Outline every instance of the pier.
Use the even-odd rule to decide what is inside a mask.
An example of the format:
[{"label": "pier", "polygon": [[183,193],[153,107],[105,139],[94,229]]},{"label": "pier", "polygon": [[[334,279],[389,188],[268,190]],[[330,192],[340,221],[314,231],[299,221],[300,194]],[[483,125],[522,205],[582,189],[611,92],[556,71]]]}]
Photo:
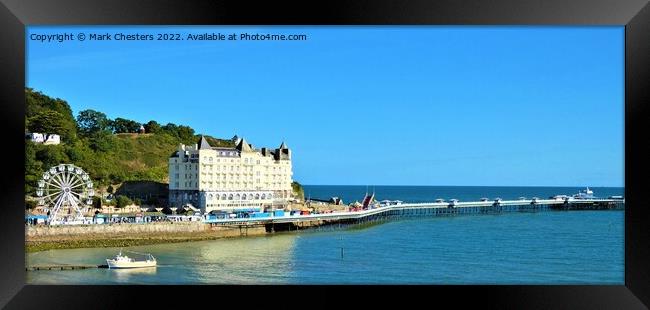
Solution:
[{"label": "pier", "polygon": [[459,201],[446,202],[406,203],[378,207],[359,211],[338,212],[319,214],[272,216],[261,218],[241,218],[207,219],[203,222],[216,226],[231,226],[248,227],[265,225],[269,232],[277,230],[292,230],[292,226],[298,229],[303,227],[318,226],[325,224],[360,223],[371,221],[397,219],[403,217],[414,217],[480,214],[496,214],[508,212],[528,212],[574,210],[623,210],[625,199],[595,199],[531,199],[458,202]]}]

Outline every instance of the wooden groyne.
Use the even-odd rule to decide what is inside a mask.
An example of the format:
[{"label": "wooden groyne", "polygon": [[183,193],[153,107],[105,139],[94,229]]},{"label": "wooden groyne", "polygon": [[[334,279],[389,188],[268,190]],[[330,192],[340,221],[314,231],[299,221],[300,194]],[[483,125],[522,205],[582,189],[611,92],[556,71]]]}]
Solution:
[{"label": "wooden groyne", "polygon": [[30,266],[26,267],[26,271],[51,270],[76,270],[87,269],[104,268],[108,268],[108,265],[32,265],[34,266]]}]

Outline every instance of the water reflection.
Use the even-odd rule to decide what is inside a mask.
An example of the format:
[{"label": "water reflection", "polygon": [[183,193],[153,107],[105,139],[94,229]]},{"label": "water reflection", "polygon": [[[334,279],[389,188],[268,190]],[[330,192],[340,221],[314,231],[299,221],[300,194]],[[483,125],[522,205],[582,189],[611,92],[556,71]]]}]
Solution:
[{"label": "water reflection", "polygon": [[198,250],[197,264],[193,270],[199,281],[214,284],[226,283],[231,284],[255,284],[284,282],[287,278],[284,277],[290,268],[295,244],[295,236],[290,234],[251,238],[220,240],[202,243]]},{"label": "water reflection", "polygon": [[135,277],[147,276],[151,276],[156,275],[157,269],[156,267],[144,267],[142,268],[137,268],[115,269],[109,269],[108,272],[114,273],[115,277],[118,281],[127,281]]}]

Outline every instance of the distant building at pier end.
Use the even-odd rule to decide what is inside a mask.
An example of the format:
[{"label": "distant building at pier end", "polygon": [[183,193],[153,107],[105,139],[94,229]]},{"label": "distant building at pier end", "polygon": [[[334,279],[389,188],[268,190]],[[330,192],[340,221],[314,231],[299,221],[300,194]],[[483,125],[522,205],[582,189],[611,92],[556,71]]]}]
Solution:
[{"label": "distant building at pier end", "polygon": [[276,149],[263,148],[257,149],[243,139],[237,139],[235,147],[212,147],[202,135],[200,139],[194,146],[179,145],[178,149],[169,157],[169,201],[172,206],[177,207],[189,204],[200,209],[204,213],[216,210],[231,211],[247,209],[256,209],[268,207],[282,207],[286,205],[292,194],[292,174],[291,151],[284,142]]}]

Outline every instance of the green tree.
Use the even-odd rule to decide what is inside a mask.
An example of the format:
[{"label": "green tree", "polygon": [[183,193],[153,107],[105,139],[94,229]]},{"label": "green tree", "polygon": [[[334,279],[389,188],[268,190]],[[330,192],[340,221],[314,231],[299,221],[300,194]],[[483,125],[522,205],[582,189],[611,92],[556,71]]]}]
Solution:
[{"label": "green tree", "polygon": [[77,117],[77,122],[79,129],[81,133],[87,136],[97,133],[101,131],[108,130],[111,122],[104,113],[89,109],[80,112]]},{"label": "green tree", "polygon": [[25,129],[30,128],[31,119],[36,116],[36,115],[45,111],[53,111],[59,113],[60,117],[59,119],[63,126],[63,130],[56,133],[61,135],[63,141],[68,142],[76,140],[76,123],[71,110],[66,101],[57,98],[55,99],[47,96],[30,88],[25,88],[26,105],[25,110]]},{"label": "green tree", "polygon": [[133,202],[129,197],[123,195],[120,195],[115,198],[117,208],[123,208],[134,203]]},{"label": "green tree", "polygon": [[47,146],[43,145],[39,145],[36,150],[35,159],[41,162],[44,169],[48,169],[51,167],[56,166],[63,163],[67,163],[69,160],[64,151],[63,147],[60,145],[51,145]]},{"label": "green tree", "polygon": [[42,162],[36,159],[36,145],[28,140],[25,147],[25,194],[33,194],[37,185],[38,180],[40,179],[44,171],[42,166]]},{"label": "green tree", "polygon": [[187,144],[195,143],[196,141],[194,135],[194,131],[191,127],[182,125],[181,125],[179,126],[178,127],[178,136],[181,140]]},{"label": "green tree", "polygon": [[140,127],[140,123],[135,122],[135,121],[122,118],[117,118],[111,122],[111,127],[114,133],[133,133],[138,132],[138,131]]},{"label": "green tree", "polygon": [[160,133],[162,130],[161,126],[156,121],[152,120],[150,121],[144,125],[145,131],[147,133]]},{"label": "green tree", "polygon": [[78,142],[74,142],[74,144],[70,145],[71,144],[66,145],[64,150],[67,156],[72,162],[72,163],[77,164],[82,161],[88,156],[87,151],[87,150],[82,142],[76,141]]},{"label": "green tree", "polygon": [[111,134],[106,131],[99,131],[92,134],[89,143],[90,148],[97,152],[108,152],[115,149],[115,140],[112,134]]},{"label": "green tree", "polygon": [[37,113],[29,119],[29,125],[28,129],[32,132],[53,134],[57,134],[63,136],[69,136],[68,129],[63,118],[62,114],[56,111],[50,110],[44,110]]},{"label": "green tree", "polygon": [[115,193],[114,192],[114,189],[112,185],[109,185],[107,189],[107,192],[111,194]]},{"label": "green tree", "polygon": [[299,199],[305,200],[304,199],[304,190],[302,186],[299,182],[295,181],[294,180],[291,184],[292,188],[293,196]]},{"label": "green tree", "polygon": [[178,127],[176,124],[172,123],[168,123],[165,125],[161,127],[163,128],[161,128],[163,132],[168,134],[174,137],[178,138]]}]

